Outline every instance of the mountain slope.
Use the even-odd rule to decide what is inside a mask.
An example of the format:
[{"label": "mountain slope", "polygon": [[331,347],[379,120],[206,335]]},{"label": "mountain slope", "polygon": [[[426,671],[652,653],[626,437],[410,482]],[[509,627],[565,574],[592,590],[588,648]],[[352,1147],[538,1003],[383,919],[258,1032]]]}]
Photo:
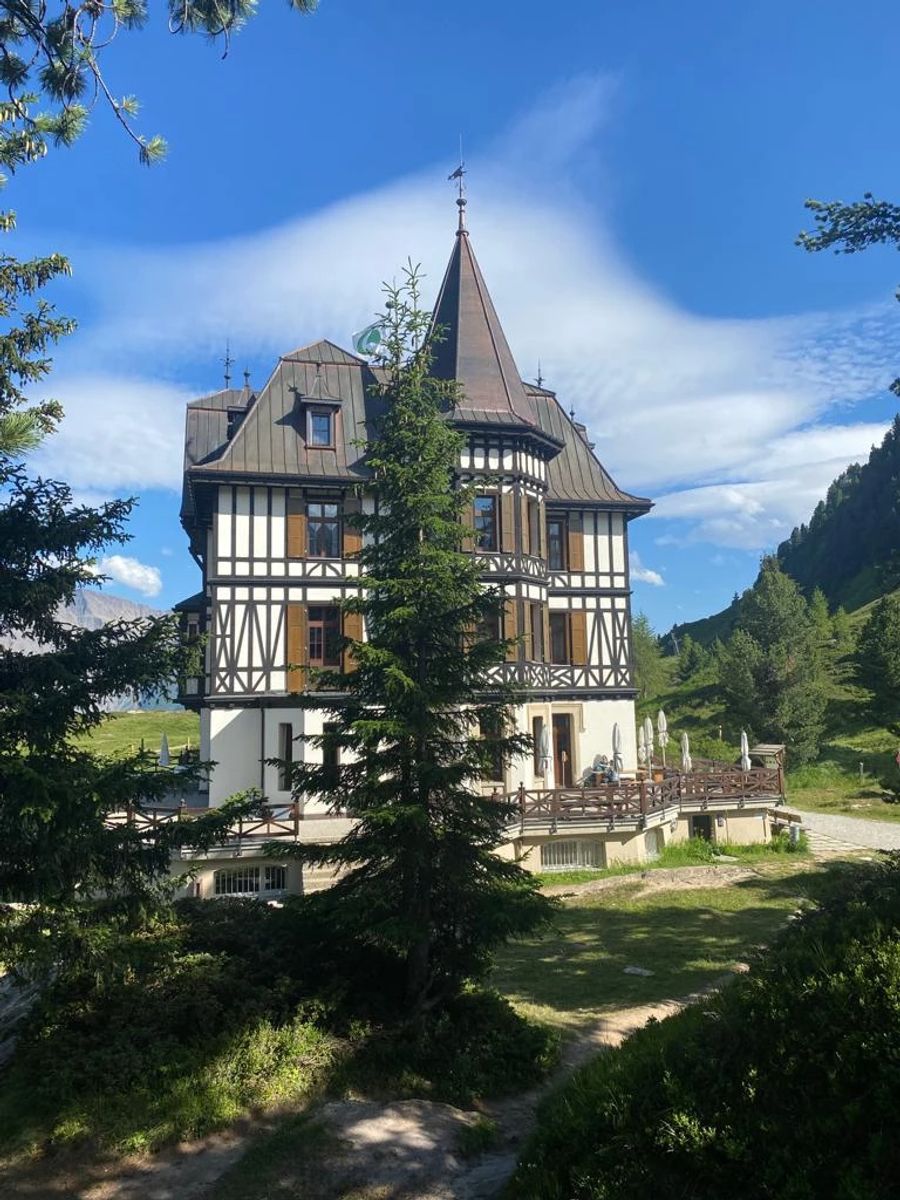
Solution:
[{"label": "mountain slope", "polygon": [[[110,622],[118,620],[132,620],[163,615],[161,611],[139,603],[95,589],[79,589],[71,605],[60,607],[59,616],[61,621],[81,629],[95,630]],[[0,638],[0,645],[18,652],[31,653],[39,651],[42,647],[33,639],[16,633]],[[178,707],[166,694],[151,699],[145,699],[142,704],[143,709],[168,709]],[[105,707],[112,711],[123,711],[134,707],[133,697],[124,696],[109,701]]]},{"label": "mountain slope", "polygon": [[[880,446],[873,448],[866,464],[853,464],[832,482],[824,499],[816,507],[808,523],[795,528],[788,539],[778,546],[776,553],[783,570],[792,576],[808,596],[818,586],[833,608],[841,605],[851,612],[900,587],[900,413]],[[673,632],[679,640],[687,633],[700,644],[709,645],[718,637],[727,637],[737,620],[739,605],[738,599],[725,610],[704,619],[675,626]]]}]

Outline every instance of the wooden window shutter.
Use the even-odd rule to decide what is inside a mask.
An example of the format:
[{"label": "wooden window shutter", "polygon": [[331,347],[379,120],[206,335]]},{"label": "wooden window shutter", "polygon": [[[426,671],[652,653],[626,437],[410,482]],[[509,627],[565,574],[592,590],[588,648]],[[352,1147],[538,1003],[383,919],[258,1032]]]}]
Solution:
[{"label": "wooden window shutter", "polygon": [[523,607],[524,626],[523,631],[523,637],[524,657],[526,661],[533,661],[535,657],[535,651],[533,631],[533,604],[530,602],[526,602]]},{"label": "wooden window shutter", "polygon": [[587,665],[587,614],[583,611],[572,611],[570,615],[571,660],[574,665]]},{"label": "wooden window shutter", "polygon": [[543,623],[543,662],[550,662],[550,614],[549,605],[542,605]]},{"label": "wooden window shutter", "polygon": [[287,558],[297,559],[306,557],[307,547],[307,537],[305,503],[302,497],[289,495],[287,500],[286,527]]},{"label": "wooden window shutter", "polygon": [[[508,597],[505,601],[504,608],[503,635],[505,640],[515,639],[518,635],[518,622],[517,617],[518,603],[516,599]],[[518,643],[514,642],[507,649],[507,661],[518,661]]]},{"label": "wooden window shutter", "polygon": [[305,683],[308,661],[307,613],[305,604],[289,602],[286,609],[286,645],[287,691],[294,693],[302,691]]},{"label": "wooden window shutter", "polygon": [[538,515],[539,547],[538,551],[539,557],[546,562],[547,556],[547,545],[546,512],[543,504],[539,502]]},{"label": "wooden window shutter", "polygon": [[[349,558],[358,554],[362,548],[362,534],[359,528],[345,519],[342,523],[342,537],[343,541],[342,550],[343,558]],[[348,497],[343,504],[343,518],[357,514],[361,512],[361,501],[356,497]]]},{"label": "wooden window shutter", "polygon": [[470,499],[465,505],[461,514],[461,522],[466,530],[462,540],[462,551],[473,552],[475,547],[474,537],[475,517],[474,504],[474,500]]},{"label": "wooden window shutter", "polygon": [[520,525],[522,533],[522,553],[530,555],[536,553],[536,548],[531,548],[530,541],[529,503],[527,495],[520,496]]},{"label": "wooden window shutter", "polygon": [[570,512],[568,516],[568,569],[571,572],[584,570],[583,531],[583,525],[582,514],[578,512]]},{"label": "wooden window shutter", "polygon": [[[354,612],[343,612],[343,636],[357,642],[363,641],[363,614]],[[343,652],[343,669],[345,673],[355,670],[358,665],[355,656],[351,647],[346,647]]]},{"label": "wooden window shutter", "polygon": [[501,551],[504,553],[515,554],[515,496],[510,493],[504,493],[500,495],[501,523]]}]

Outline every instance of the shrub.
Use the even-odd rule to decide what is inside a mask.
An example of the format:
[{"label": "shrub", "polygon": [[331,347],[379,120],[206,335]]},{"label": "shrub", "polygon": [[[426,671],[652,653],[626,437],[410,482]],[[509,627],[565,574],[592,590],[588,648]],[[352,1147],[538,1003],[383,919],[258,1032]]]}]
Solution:
[{"label": "shrub", "polygon": [[390,1031],[375,1037],[362,1049],[354,1068],[359,1081],[396,1094],[423,1095],[464,1106],[484,1097],[520,1091],[538,1082],[555,1060],[558,1046],[557,1032],[521,1017],[508,1001],[492,991],[480,990],[465,993],[432,1012],[417,1030]]},{"label": "shrub", "polygon": [[614,1052],[594,1060],[543,1106],[537,1131],[508,1190],[509,1197],[548,1200],[655,1200],[777,1197],[781,1200],[888,1200],[900,1175],[900,1149],[895,1134],[900,1082],[900,867],[897,860],[859,879],[853,876],[821,908],[795,921],[749,974],[712,999],[663,1022],[650,1024]]}]

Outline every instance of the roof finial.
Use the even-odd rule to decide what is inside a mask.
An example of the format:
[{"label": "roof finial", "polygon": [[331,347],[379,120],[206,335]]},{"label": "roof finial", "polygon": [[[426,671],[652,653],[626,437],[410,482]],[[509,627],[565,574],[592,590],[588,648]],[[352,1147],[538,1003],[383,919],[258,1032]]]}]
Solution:
[{"label": "roof finial", "polygon": [[538,369],[537,374],[536,383],[539,388],[542,388],[544,380],[542,373],[541,361],[539,358],[538,363]]},{"label": "roof finial", "polygon": [[226,389],[230,388],[231,378],[231,368],[234,364],[234,360],[230,357],[230,340],[226,338],[226,354],[224,360],[224,380]]},{"label": "roof finial", "polygon": [[459,211],[458,224],[458,233],[466,233],[465,218],[465,209],[467,201],[465,195],[465,178],[466,170],[462,155],[462,136],[460,135],[460,140],[459,166],[448,176],[448,180],[456,180],[458,184],[458,194],[456,202]]},{"label": "roof finial", "polygon": [[569,415],[572,422],[574,423],[576,414],[573,403],[569,411]]},{"label": "roof finial", "polygon": [[245,368],[243,372],[244,380],[244,387],[249,390],[250,386],[250,369]]}]

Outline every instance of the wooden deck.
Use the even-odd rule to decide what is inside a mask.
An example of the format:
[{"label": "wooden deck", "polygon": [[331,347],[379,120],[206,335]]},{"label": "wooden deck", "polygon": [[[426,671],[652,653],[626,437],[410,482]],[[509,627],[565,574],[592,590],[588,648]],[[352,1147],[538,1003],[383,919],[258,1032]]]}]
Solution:
[{"label": "wooden deck", "polygon": [[[494,793],[494,797],[510,806],[510,826],[525,830],[557,829],[559,825],[604,825],[610,829],[631,827],[638,828],[668,820],[680,813],[701,812],[710,808],[779,805],[784,802],[784,782],[781,768],[753,768],[746,772],[727,764],[695,760],[695,769],[689,773],[655,767],[653,780],[629,780],[585,788],[527,789],[522,786],[510,793]],[[304,815],[299,803],[264,804],[257,815],[237,819],[229,831],[229,842],[262,842],[283,838],[301,840],[301,826],[325,818],[326,814]],[[189,821],[211,810],[182,806],[166,808],[134,807],[108,816],[109,825],[125,824],[136,831],[151,836],[167,823]],[[345,811],[333,812],[327,817],[345,817],[351,815]]]},{"label": "wooden deck", "polygon": [[523,787],[498,797],[517,809],[516,821],[523,830],[548,825],[571,824],[646,825],[650,818],[665,819],[678,812],[697,812],[726,804],[741,808],[751,805],[784,803],[783,773],[778,768],[753,768],[745,772],[727,765],[709,763],[687,774],[671,770],[660,770],[656,780],[630,780],[590,787],[530,790]]}]

